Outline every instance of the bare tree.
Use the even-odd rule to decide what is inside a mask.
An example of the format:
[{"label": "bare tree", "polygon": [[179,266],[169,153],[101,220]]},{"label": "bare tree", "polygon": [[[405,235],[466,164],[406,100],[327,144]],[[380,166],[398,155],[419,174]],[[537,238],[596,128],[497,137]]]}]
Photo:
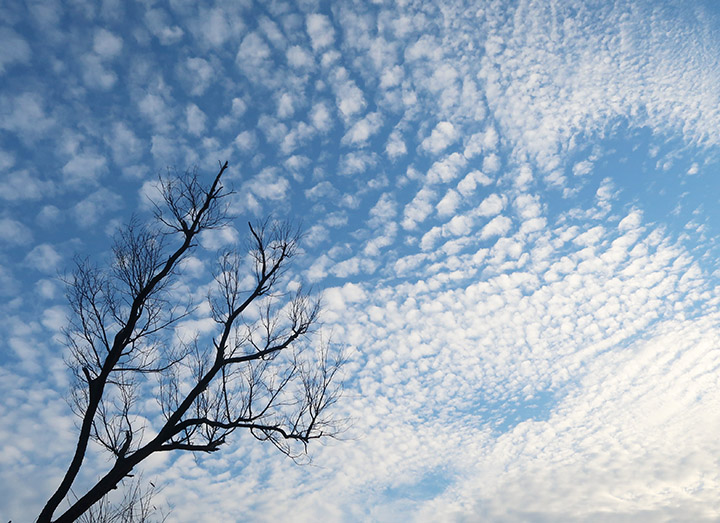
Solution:
[{"label": "bare tree", "polygon": [[[53,521],[74,521],[130,475],[133,468],[154,453],[181,450],[195,452],[216,452],[236,429],[244,429],[293,458],[303,455],[310,440],[336,434],[338,425],[328,414],[328,408],[339,398],[340,388],[335,382],[342,358],[333,358],[326,343],[313,350],[302,350],[313,343],[309,336],[318,319],[319,303],[301,288],[283,293],[282,278],[298,250],[299,232],[287,223],[267,221],[258,225],[249,224],[248,248],[220,254],[207,309],[216,327],[214,335],[183,339],[175,332],[179,321],[191,314],[195,307],[185,297],[179,276],[189,255],[198,247],[198,234],[230,223],[221,178],[229,166],[226,161],[210,184],[203,184],[196,171],[160,178],[161,197],[155,204],[154,220],[145,225],[135,218],[117,234],[110,265],[105,270],[79,259],[73,273],[66,281],[73,316],[66,333],[70,356],[67,361],[74,374],[73,407],[81,421],[75,452],[62,481],[41,512],[38,521],[49,522],[72,491],[91,441],[99,444],[113,455],[109,469],[82,495],[68,500],[69,508]],[[146,410],[148,395],[154,395],[159,405],[156,415]]]},{"label": "bare tree", "polygon": [[134,477],[129,480],[118,500],[111,500],[111,492],[103,497],[78,518],[78,523],[147,523],[154,521],[164,523],[169,517],[156,507],[153,502],[153,498],[158,490],[153,482],[149,482],[149,487],[143,487],[141,477]]}]

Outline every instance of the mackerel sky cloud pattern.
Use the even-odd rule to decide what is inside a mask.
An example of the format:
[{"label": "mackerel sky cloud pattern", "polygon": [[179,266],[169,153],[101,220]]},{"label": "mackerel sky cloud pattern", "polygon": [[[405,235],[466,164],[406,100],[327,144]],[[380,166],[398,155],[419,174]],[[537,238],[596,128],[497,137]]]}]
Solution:
[{"label": "mackerel sky cloud pattern", "polygon": [[[118,1],[9,0],[0,5],[0,328],[4,349],[0,354],[0,513],[13,521],[33,520],[66,466],[73,443],[74,419],[65,401],[70,381],[63,362],[62,329],[68,313],[58,273],[70,267],[75,253],[106,260],[114,230],[135,215],[147,216],[158,173],[172,168],[214,172],[218,161],[229,160],[230,208],[241,219],[200,239],[212,253],[244,238],[246,221],[270,216],[302,221],[307,234],[289,286],[305,281],[324,294],[323,331],[349,355],[339,413],[353,421],[342,439],[310,448],[314,465],[301,468],[242,433],[225,450],[209,456],[169,455],[151,459],[141,473],[164,487],[154,503],[171,509],[172,521],[268,521],[291,516],[296,521],[716,521],[720,516],[720,332],[719,255],[720,10],[710,2],[526,0],[368,1]],[[211,275],[212,259],[199,255],[187,260],[181,291],[202,303]],[[204,306],[176,327],[179,336],[204,335],[212,322]],[[85,484],[106,464],[97,448],[88,457]]]}]

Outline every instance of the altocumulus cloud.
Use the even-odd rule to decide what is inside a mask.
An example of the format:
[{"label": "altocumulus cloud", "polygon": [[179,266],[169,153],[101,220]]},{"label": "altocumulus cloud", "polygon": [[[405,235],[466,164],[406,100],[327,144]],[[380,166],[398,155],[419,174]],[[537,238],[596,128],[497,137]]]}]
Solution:
[{"label": "altocumulus cloud", "polygon": [[[212,170],[220,159],[230,161],[231,211],[248,220],[270,215],[302,221],[307,232],[288,290],[305,278],[325,294],[324,328],[347,353],[344,399],[336,408],[352,422],[343,439],[310,449],[316,467],[298,467],[241,433],[225,451],[201,457],[165,456],[144,465],[143,474],[165,486],[154,503],[172,507],[175,521],[295,518],[299,521],[653,521],[718,519],[720,318],[718,289],[718,65],[720,14],[705,3],[527,1],[507,5],[482,1],[324,3],[292,0],[281,4],[161,2],[151,5],[89,2],[10,4],[0,7],[0,246],[0,329],[9,349],[0,356],[1,505],[6,519],[31,520],[56,484],[72,450],[73,418],[64,400],[68,387],[59,334],[67,314],[56,275],[71,264],[73,252],[107,254],[113,226],[150,212],[158,172],[170,168]],[[203,303],[210,277],[210,259],[190,258],[176,291]],[[219,250],[242,238],[242,222],[203,235],[203,246]],[[186,339],[213,326],[207,306],[199,306],[177,329]],[[104,466],[97,448],[89,455],[86,482]]]}]

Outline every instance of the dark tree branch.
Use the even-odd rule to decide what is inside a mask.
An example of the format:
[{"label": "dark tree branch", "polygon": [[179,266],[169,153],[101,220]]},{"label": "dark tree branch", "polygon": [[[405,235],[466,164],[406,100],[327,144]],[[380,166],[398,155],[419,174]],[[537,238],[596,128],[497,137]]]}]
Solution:
[{"label": "dark tree branch", "polygon": [[[319,303],[300,290],[291,298],[277,288],[297,250],[300,234],[288,224],[266,221],[249,227],[249,259],[236,251],[222,254],[214,274],[215,288],[208,297],[217,332],[211,339],[197,337],[190,342],[176,338],[172,327],[195,310],[189,302],[180,312],[173,304],[173,285],[177,280],[183,259],[198,245],[197,234],[228,224],[227,209],[221,202],[228,194],[220,181],[229,164],[225,162],[209,186],[203,185],[196,171],[159,179],[162,202],[154,202],[156,227],[142,224],[135,218],[116,236],[112,269],[104,272],[85,261],[78,262],[73,277],[66,280],[74,316],[66,335],[71,355],[69,363],[78,381],[73,391],[74,409],[82,419],[74,455],[62,481],[41,512],[38,522],[50,522],[62,501],[66,499],[82,465],[90,441],[95,441],[114,455],[113,465],[84,495],[77,497],[56,521],[74,521],[96,503],[104,504],[107,495],[132,473],[134,467],[154,453],[171,451],[216,452],[236,429],[249,430],[258,440],[269,441],[289,456],[301,455],[310,440],[336,433],[337,425],[327,414],[341,390],[333,385],[341,361],[329,362],[326,345],[321,348],[319,360],[313,363],[302,354],[319,313]],[[143,410],[146,376],[158,377],[157,398],[164,422],[153,437],[144,437]],[[250,310],[260,310],[260,320],[249,324]],[[301,445],[300,453],[293,451],[292,441]]]}]

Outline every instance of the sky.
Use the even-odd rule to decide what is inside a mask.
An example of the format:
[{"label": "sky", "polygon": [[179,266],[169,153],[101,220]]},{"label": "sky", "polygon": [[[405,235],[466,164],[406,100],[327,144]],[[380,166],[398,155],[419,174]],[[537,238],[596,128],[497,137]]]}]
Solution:
[{"label": "sky", "polygon": [[[710,521],[720,520],[720,276],[718,236],[720,232],[720,10],[713,1],[445,0],[441,1],[238,1],[4,0],[0,5],[0,480],[0,517],[17,521],[31,521],[57,485],[73,449],[75,420],[67,404],[69,381],[61,332],[69,314],[59,274],[71,268],[74,255],[107,259],[113,232],[133,215],[148,216],[154,183],[168,167],[214,175],[220,160],[231,165],[225,182],[235,190],[231,207],[238,221],[205,235],[184,277],[189,292],[202,297],[216,251],[245,237],[246,223],[269,215],[302,223],[307,234],[290,276],[324,294],[323,329],[348,356],[338,414],[353,421],[340,439],[310,445],[311,465],[298,466],[269,446],[237,433],[223,451],[194,460],[188,453],[153,458],[142,467],[143,477],[163,486],[155,504],[171,510],[171,521],[417,521],[421,522]],[[176,329],[205,333],[209,324],[207,308],[201,308]],[[107,465],[106,457],[94,451],[80,480],[87,482]]]}]

